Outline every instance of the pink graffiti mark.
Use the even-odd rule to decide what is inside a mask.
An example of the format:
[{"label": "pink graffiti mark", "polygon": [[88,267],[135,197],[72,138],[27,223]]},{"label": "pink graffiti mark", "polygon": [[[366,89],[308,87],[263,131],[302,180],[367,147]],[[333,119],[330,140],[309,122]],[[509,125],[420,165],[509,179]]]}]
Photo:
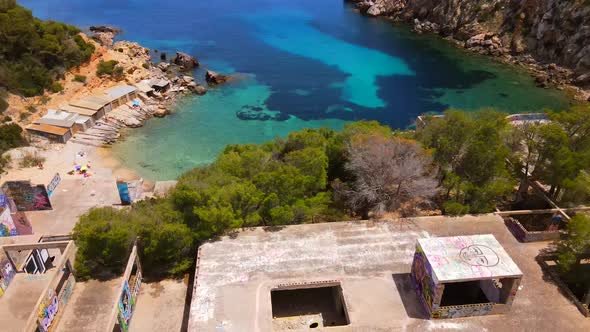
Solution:
[{"label": "pink graffiti mark", "polygon": [[436,268],[449,264],[449,260],[442,256],[431,256],[430,258],[429,256],[429,261],[432,267],[435,268]]},{"label": "pink graffiti mark", "polygon": [[466,239],[468,238],[462,237],[455,237],[457,238],[452,238],[448,240],[458,249],[461,249],[466,247],[470,245],[472,243]]},{"label": "pink graffiti mark", "polygon": [[480,277],[491,277],[492,275],[491,271],[486,267],[482,266],[472,266],[472,268],[471,268],[474,274]]}]

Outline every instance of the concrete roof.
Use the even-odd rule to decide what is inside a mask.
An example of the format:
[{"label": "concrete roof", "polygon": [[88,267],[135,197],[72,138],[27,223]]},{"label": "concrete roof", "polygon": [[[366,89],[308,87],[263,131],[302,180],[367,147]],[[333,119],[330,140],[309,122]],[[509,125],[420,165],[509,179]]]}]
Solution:
[{"label": "concrete roof", "polygon": [[165,87],[169,85],[170,85],[170,81],[162,79],[152,79],[149,81],[149,85],[153,87],[154,86],[161,88]]},{"label": "concrete roof", "polygon": [[68,128],[60,127],[52,125],[44,124],[31,124],[25,129],[35,131],[48,133],[50,134],[62,136],[66,134],[69,130]]},{"label": "concrete roof", "polygon": [[83,115],[77,114],[76,115],[75,119],[74,117],[74,122],[77,123],[81,124],[85,123],[91,119],[91,117]]},{"label": "concrete roof", "polygon": [[45,116],[35,121],[35,124],[43,124],[61,127],[67,128],[71,128],[74,124],[75,122],[70,120],[54,119],[55,118],[45,117]]},{"label": "concrete roof", "polygon": [[49,282],[56,272],[55,268],[46,273],[32,275],[24,273],[16,273],[5,293],[0,298],[0,324],[2,332],[22,332],[26,324],[28,318],[35,308],[36,302]]},{"label": "concrete roof", "polygon": [[111,101],[106,98],[97,96],[86,96],[78,100],[70,101],[69,104],[76,107],[84,108],[92,110],[97,111],[104,107],[104,106],[110,102]]},{"label": "concrete roof", "polygon": [[77,114],[64,111],[60,110],[48,109],[47,113],[42,117],[45,118],[55,119],[62,120],[69,120],[73,121],[78,115]]},{"label": "concrete roof", "polygon": [[91,117],[81,115],[76,113],[66,112],[68,111],[60,110],[48,109],[47,113],[40,119],[34,122],[40,124],[46,124],[63,127],[70,128],[76,123],[83,123]]},{"label": "concrete roof", "polygon": [[135,84],[136,87],[142,92],[147,93],[153,91],[153,88],[149,85],[149,81],[145,80]]},{"label": "concrete roof", "polygon": [[117,99],[130,93],[137,91],[137,88],[133,86],[125,85],[121,85],[123,86],[116,86],[105,90],[105,94],[113,100]]},{"label": "concrete roof", "polygon": [[434,282],[440,282],[467,281],[494,278],[522,276],[522,273],[494,236],[490,234],[482,235],[447,237],[442,237],[422,239],[417,240],[431,266],[434,274]]},{"label": "concrete roof", "polygon": [[[439,217],[413,218],[405,221],[375,222],[346,222],[298,225],[284,227],[247,229],[202,245],[199,252],[188,326],[188,331],[249,331],[253,332],[280,331],[274,328],[270,296],[270,291],[281,284],[305,283],[333,280],[340,282],[351,325],[327,328],[334,331],[369,331],[373,332],[404,331],[575,331],[590,330],[590,319],[586,318],[564,297],[553,283],[548,282],[535,258],[548,243],[519,243],[512,235],[500,217],[492,215],[453,218]],[[518,265],[524,275],[510,312],[506,314],[443,320],[429,320],[409,276],[417,238],[475,235],[492,233],[504,249]],[[307,326],[292,331],[310,331]]]},{"label": "concrete roof", "polygon": [[92,110],[85,108],[75,106],[71,105],[63,105],[59,107],[61,108],[60,109],[65,111],[82,115],[87,116],[92,116],[97,113],[97,110]]}]

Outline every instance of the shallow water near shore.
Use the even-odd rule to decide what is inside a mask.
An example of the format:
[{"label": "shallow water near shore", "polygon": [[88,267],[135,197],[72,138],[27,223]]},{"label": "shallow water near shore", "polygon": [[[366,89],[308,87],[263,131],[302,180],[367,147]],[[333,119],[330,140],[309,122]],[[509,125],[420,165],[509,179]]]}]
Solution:
[{"label": "shallow water near shore", "polygon": [[340,0],[311,1],[263,0],[165,3],[148,0],[139,1],[87,0],[82,3],[72,0],[47,0],[42,2],[26,0],[20,4],[32,9],[36,16],[64,21],[81,26],[108,24],[121,27],[125,32],[117,38],[140,42],[145,46],[172,54],[177,49],[196,55],[203,65],[194,74],[202,81],[205,67],[224,73],[239,73],[240,80],[212,90],[203,97],[191,96],[180,102],[173,115],[167,118],[148,121],[144,128],[127,131],[127,138],[113,147],[114,156],[146,178],[157,180],[172,179],[194,166],[210,163],[227,143],[260,143],[302,128],[326,126],[339,129],[347,122],[361,119],[376,120],[396,128],[407,128],[418,114],[430,112],[441,112],[448,108],[477,109],[490,106],[509,113],[537,111],[547,108],[562,109],[570,102],[561,91],[536,88],[532,78],[523,71],[456,48],[436,36],[414,34],[407,27],[395,25],[385,20],[363,17]]}]

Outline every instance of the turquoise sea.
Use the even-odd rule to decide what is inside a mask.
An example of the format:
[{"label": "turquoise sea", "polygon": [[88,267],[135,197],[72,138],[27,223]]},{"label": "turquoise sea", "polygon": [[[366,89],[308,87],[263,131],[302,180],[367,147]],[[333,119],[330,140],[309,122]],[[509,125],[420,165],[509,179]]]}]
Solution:
[{"label": "turquoise sea", "polygon": [[186,97],[171,117],[149,121],[144,128],[128,131],[126,139],[113,148],[115,155],[125,164],[152,180],[172,179],[191,167],[211,162],[226,144],[263,142],[302,128],[326,126],[339,129],[347,122],[361,119],[376,120],[396,128],[407,128],[418,114],[430,112],[441,112],[449,108],[476,109],[491,107],[511,113],[537,111],[547,108],[560,109],[566,107],[569,101],[561,91],[537,88],[529,75],[512,67],[458,49],[436,36],[414,34],[406,26],[361,16],[342,0],[267,0],[233,1],[228,0],[171,2],[144,0],[115,1],[111,0],[49,0],[41,1],[18,1],[40,18],[60,20],[83,27],[106,24],[122,28],[124,32],[117,38],[137,41],[148,47],[173,54],[176,49],[193,54],[203,65],[193,73],[199,80],[203,79],[205,67],[224,73],[238,73],[241,79],[224,86],[212,89],[204,96]]}]

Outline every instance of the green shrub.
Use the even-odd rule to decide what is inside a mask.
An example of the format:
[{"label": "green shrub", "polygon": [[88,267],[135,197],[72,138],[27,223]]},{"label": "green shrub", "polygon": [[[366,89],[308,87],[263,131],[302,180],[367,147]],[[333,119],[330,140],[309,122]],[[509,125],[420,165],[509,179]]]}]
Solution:
[{"label": "green shrub", "polygon": [[11,122],[12,120],[13,119],[9,116],[5,116],[2,121],[4,123]]},{"label": "green shrub", "polygon": [[574,216],[567,224],[566,232],[567,236],[559,240],[557,248],[558,254],[558,270],[562,277],[573,291],[581,296],[587,291],[590,286],[590,271],[585,266],[582,259],[590,250],[590,217],[584,214],[580,213]]},{"label": "green shrub", "polygon": [[64,89],[62,85],[58,82],[55,82],[51,84],[50,89],[51,92],[56,93],[62,92]]},{"label": "green shrub", "polygon": [[142,67],[146,69],[149,69],[150,67],[150,63],[146,62],[142,64]]},{"label": "green shrub", "polygon": [[41,95],[40,102],[42,105],[46,105],[51,99],[49,96],[45,95],[43,95],[42,97]]},{"label": "green shrub", "polygon": [[36,107],[33,105],[28,105],[27,108],[26,108],[29,113],[36,113],[37,111]]},{"label": "green shrub", "polygon": [[90,43],[86,43],[80,35],[77,28],[60,22],[39,20],[33,16],[31,11],[26,9],[10,0],[1,0],[0,5],[0,74],[0,81],[11,92],[21,94],[27,97],[41,94],[46,90],[54,91],[53,82],[63,71],[79,65],[89,60],[94,51],[94,46]]},{"label": "green shrub", "polygon": [[140,237],[140,256],[145,275],[178,275],[186,271],[192,265],[194,249],[194,242],[191,230],[182,221],[181,214],[173,208],[168,200],[159,199],[135,204],[131,210],[117,210],[109,207],[93,209],[81,217],[74,229],[73,236],[78,248],[75,266],[77,278],[86,279],[107,273],[118,275],[123,271],[129,251],[136,237]]},{"label": "green shrub", "polygon": [[467,214],[470,212],[470,206],[468,205],[464,205],[460,203],[452,201],[448,201],[444,203],[443,204],[444,215],[457,216],[459,216]]},{"label": "green shrub", "polygon": [[97,72],[95,73],[99,76],[112,76],[114,75],[117,68],[121,68],[121,72],[122,68],[118,66],[118,61],[114,60],[109,60],[111,61],[100,61],[97,67]]},{"label": "green shrub", "polygon": [[4,172],[5,168],[8,166],[11,161],[11,159],[10,155],[0,155],[0,174]]},{"label": "green shrub", "polygon": [[124,49],[122,48],[118,48],[118,52],[119,52],[123,53],[124,51]]},{"label": "green shrub", "polygon": [[9,105],[7,101],[2,98],[0,98],[0,113],[2,113],[7,109]]},{"label": "green shrub", "polygon": [[14,148],[21,146],[26,145],[26,141],[22,135],[22,129],[19,125],[15,124],[8,124],[6,125],[0,125],[0,152],[3,153],[9,149]]},{"label": "green shrub", "polygon": [[86,83],[87,77],[83,75],[75,75],[74,79],[73,80],[73,81],[82,83]]},{"label": "green shrub", "polygon": [[19,114],[19,119],[22,121],[26,120],[29,116],[29,114],[27,113],[23,113],[25,112]]},{"label": "green shrub", "polygon": [[124,76],[124,71],[123,67],[117,66],[116,66],[113,71],[112,77],[117,80],[119,80],[123,78]]}]

